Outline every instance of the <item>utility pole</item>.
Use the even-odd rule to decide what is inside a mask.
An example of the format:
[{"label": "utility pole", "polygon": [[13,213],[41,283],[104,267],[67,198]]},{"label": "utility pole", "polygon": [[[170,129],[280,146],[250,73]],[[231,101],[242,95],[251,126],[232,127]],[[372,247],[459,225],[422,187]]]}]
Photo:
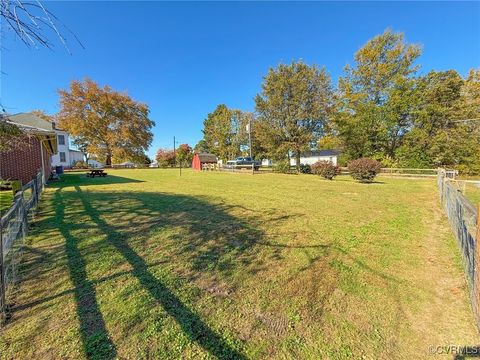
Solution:
[{"label": "utility pole", "polygon": [[[174,147],[173,149],[174,153],[175,165],[175,168],[177,164],[176,157],[176,143],[177,143],[174,135],[173,140]],[[179,161],[179,171],[181,177],[181,161]]]},{"label": "utility pole", "polygon": [[176,168],[176,147],[175,149],[176,143],[175,136],[173,136],[173,145],[174,161],[174,165]]},{"label": "utility pole", "polygon": [[251,118],[249,115],[249,123],[247,125],[247,129],[249,137],[249,154],[251,158],[252,156],[252,150],[251,133]]}]

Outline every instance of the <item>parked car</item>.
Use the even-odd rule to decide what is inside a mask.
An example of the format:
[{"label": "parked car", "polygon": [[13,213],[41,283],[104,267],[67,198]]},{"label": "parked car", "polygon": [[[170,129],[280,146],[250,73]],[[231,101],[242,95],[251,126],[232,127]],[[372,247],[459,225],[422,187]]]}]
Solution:
[{"label": "parked car", "polygon": [[260,163],[262,162],[254,160],[250,157],[238,157],[234,160],[231,160],[227,161],[226,166],[228,168],[238,168],[240,169],[244,168],[251,169],[253,164],[255,170],[258,170],[262,164]]}]

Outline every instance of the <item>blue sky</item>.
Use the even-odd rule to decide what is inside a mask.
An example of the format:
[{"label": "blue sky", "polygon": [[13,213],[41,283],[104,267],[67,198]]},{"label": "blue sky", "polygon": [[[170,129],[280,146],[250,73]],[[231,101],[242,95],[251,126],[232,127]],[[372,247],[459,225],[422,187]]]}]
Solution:
[{"label": "blue sky", "polygon": [[353,55],[367,40],[389,28],[406,33],[407,41],[422,44],[424,53],[419,60],[422,73],[432,70],[455,69],[465,76],[470,68],[480,66],[480,2],[402,2],[227,2],[176,3],[154,2],[69,2],[46,2],[47,7],[80,38],[86,49],[72,43],[69,55],[55,38],[55,50],[27,48],[11,34],[4,33],[1,56],[1,103],[10,114],[40,108],[51,114],[58,110],[57,88],[66,88],[72,79],[81,79],[87,76],[98,82],[129,93],[135,99],[149,103],[152,118],[156,123],[150,157],[160,147],[172,147],[172,138],[194,145],[202,136],[201,130],[204,118],[220,103],[245,110],[254,110],[253,96],[259,91],[263,76],[271,66],[297,59],[325,66],[335,83],[346,64],[352,62]]}]

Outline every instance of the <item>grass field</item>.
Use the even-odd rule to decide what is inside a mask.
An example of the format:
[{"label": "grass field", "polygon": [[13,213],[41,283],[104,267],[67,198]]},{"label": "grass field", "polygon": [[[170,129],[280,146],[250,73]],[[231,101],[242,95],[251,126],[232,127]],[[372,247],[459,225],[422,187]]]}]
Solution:
[{"label": "grass field", "polygon": [[472,203],[473,204],[477,206],[480,206],[480,187],[476,184],[471,183],[467,183],[466,186],[465,190],[466,192],[466,196]]},{"label": "grass field", "polygon": [[5,212],[11,207],[13,199],[13,192],[11,191],[1,191],[0,194],[0,213],[2,214]]},{"label": "grass field", "polygon": [[331,182],[312,175],[254,175],[183,171],[181,178],[174,170],[109,170],[109,177],[92,179],[76,174],[65,175],[63,182],[50,185],[44,193],[40,213],[31,233],[21,269],[23,279],[16,294],[12,317],[0,336],[0,356],[4,359],[149,359],[203,358],[274,359],[432,359],[429,346],[477,345],[480,339],[474,324],[458,249],[439,204],[434,180],[421,180],[382,178],[375,184],[358,184],[343,176]]}]

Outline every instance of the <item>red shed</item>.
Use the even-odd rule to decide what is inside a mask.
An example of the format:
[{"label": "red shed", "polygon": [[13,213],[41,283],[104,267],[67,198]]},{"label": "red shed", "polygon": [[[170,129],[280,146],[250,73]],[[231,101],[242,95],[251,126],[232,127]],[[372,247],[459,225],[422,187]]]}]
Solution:
[{"label": "red shed", "polygon": [[214,154],[204,153],[198,153],[200,154],[195,154],[192,161],[192,168],[195,170],[202,170],[202,165],[205,164],[217,164],[217,158]]}]

